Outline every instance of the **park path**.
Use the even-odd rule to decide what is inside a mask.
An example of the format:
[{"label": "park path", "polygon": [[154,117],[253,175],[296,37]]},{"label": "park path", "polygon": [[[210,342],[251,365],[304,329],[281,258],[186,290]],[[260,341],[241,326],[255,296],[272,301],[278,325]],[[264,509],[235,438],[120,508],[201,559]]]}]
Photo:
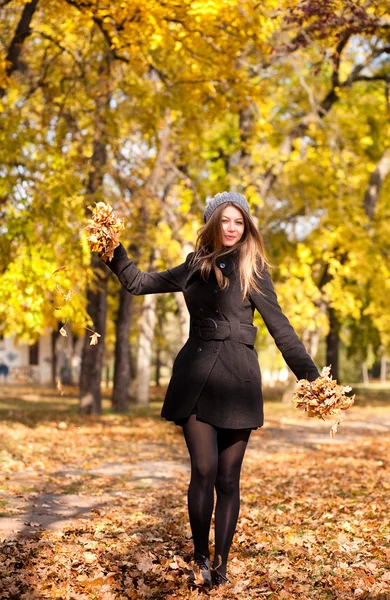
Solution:
[{"label": "park path", "polygon": [[[7,513],[0,517],[0,539],[5,541],[38,534],[44,530],[64,530],[77,521],[91,519],[96,512],[113,505],[118,498],[131,493],[134,499],[144,497],[148,490],[169,490],[180,482],[184,485],[189,478],[190,468],[183,440],[181,450],[175,454],[172,450],[172,444],[167,441],[132,443],[132,458],[130,462],[115,460],[115,456],[89,468],[64,465],[51,476],[71,483],[88,478],[99,478],[101,484],[99,494],[28,491],[37,489],[43,474],[29,467],[7,477],[8,484],[26,492],[2,494],[2,500],[7,506]],[[337,447],[378,437],[388,436],[390,432],[390,410],[388,414],[372,415],[363,419],[358,416],[346,419],[340,427],[335,439],[330,438],[328,424],[307,420],[283,417],[279,420],[266,422],[263,428],[252,434],[245,457],[243,472],[245,478],[246,465],[264,462],[269,454],[297,454],[327,446]],[[124,489],[113,488],[113,481],[127,481]]]}]

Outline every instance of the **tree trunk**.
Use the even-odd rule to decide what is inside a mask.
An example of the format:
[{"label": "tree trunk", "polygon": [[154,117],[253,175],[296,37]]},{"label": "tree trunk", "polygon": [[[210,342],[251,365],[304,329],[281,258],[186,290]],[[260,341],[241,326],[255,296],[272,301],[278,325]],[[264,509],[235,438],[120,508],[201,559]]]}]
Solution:
[{"label": "tree trunk", "polygon": [[[14,35],[9,46],[5,60],[5,68],[7,77],[10,77],[14,71],[19,70],[23,71],[27,68],[20,60],[20,56],[25,39],[30,36],[33,31],[30,26],[38,4],[38,0],[29,0],[24,7]],[[6,88],[0,85],[0,99],[6,94]]]},{"label": "tree trunk", "polygon": [[285,404],[290,404],[292,399],[293,394],[294,394],[297,389],[297,381],[295,375],[291,372],[289,371],[288,375],[287,384],[282,396],[282,403]]},{"label": "tree trunk", "polygon": [[157,316],[157,321],[158,325],[159,335],[156,339],[157,343],[156,345],[155,358],[155,384],[158,388],[160,386],[161,370],[162,363],[161,359],[162,351],[162,344],[161,340],[164,336],[164,326],[161,309],[159,310]]},{"label": "tree trunk", "polygon": [[129,340],[131,319],[131,312],[133,301],[133,296],[121,285],[119,308],[116,323],[115,363],[114,370],[114,382],[112,398],[112,408],[114,412],[121,413],[127,413],[129,409],[129,390],[131,378],[130,351],[130,344]]},{"label": "tree trunk", "polygon": [[82,358],[80,378],[80,414],[93,414],[97,415],[101,414],[101,383],[103,363],[105,332],[106,324],[107,302],[107,276],[101,267],[101,262],[97,257],[93,256],[91,265],[95,268],[95,272],[98,276],[100,285],[98,291],[87,290],[87,297],[88,303],[87,310],[93,322],[94,331],[100,334],[97,345],[90,345],[90,331],[85,335],[82,353]]},{"label": "tree trunk", "polygon": [[381,357],[380,377],[380,380],[382,384],[385,384],[386,383],[387,375],[387,358],[385,353],[383,353]]},{"label": "tree trunk", "polygon": [[383,184],[390,171],[390,148],[387,148],[373,170],[370,176],[368,185],[364,194],[363,207],[367,216],[371,221],[373,218]]},{"label": "tree trunk", "polygon": [[[96,345],[91,346],[89,332],[85,337],[83,346],[80,379],[80,414],[101,414],[101,384],[103,365],[107,304],[107,284],[109,273],[108,269],[96,255],[92,254],[91,259],[91,265],[97,277],[97,282],[94,287],[87,290],[87,310],[93,322],[93,328],[100,336]],[[103,179],[107,161],[107,121],[110,98],[110,70],[109,51],[100,64],[98,87],[95,100],[95,127],[93,143],[93,150],[88,178],[85,210],[86,216],[91,215],[88,206],[102,199]]]},{"label": "tree trunk", "polygon": [[143,311],[141,321],[139,341],[137,361],[137,377],[135,387],[135,400],[136,404],[145,406],[149,404],[150,390],[151,365],[152,357],[152,345],[156,320],[156,304],[157,298],[155,294],[149,294],[144,297]]},{"label": "tree trunk", "polygon": [[56,388],[57,380],[57,351],[56,346],[57,340],[60,334],[59,335],[58,329],[53,329],[51,336],[51,374],[52,384],[53,388]]},{"label": "tree trunk", "polygon": [[159,345],[156,350],[156,354],[155,375],[155,384],[158,388],[160,386],[161,368],[161,349]]},{"label": "tree trunk", "polygon": [[335,310],[330,306],[328,307],[329,325],[329,332],[326,339],[326,364],[332,366],[331,371],[333,378],[338,379],[339,377],[339,336],[340,326]]},{"label": "tree trunk", "polygon": [[369,385],[370,383],[369,378],[367,361],[364,361],[363,365],[362,363],[362,376],[364,385]]},{"label": "tree trunk", "polygon": [[77,334],[73,334],[72,338],[71,353],[71,359],[72,385],[75,385],[75,381],[79,379],[80,359],[79,353],[77,348],[79,339],[81,339]]},{"label": "tree trunk", "polygon": [[[149,401],[149,392],[151,372],[152,350],[152,346],[156,316],[156,295],[146,295],[144,299],[144,306],[141,321],[138,352],[137,356],[136,373],[136,380],[131,381],[130,374],[128,380],[130,385],[126,386],[130,393],[136,404],[144,405],[148,405]],[[152,169],[143,187],[138,191],[137,195],[133,193],[133,198],[143,196],[140,208],[140,214],[141,230],[147,230],[149,223],[149,200],[157,197],[157,190],[158,184],[162,177],[164,170],[164,164],[169,147],[169,137],[171,125],[170,111],[167,109],[165,114],[164,123],[160,138],[160,147]],[[134,248],[132,253],[135,258],[141,254]]]},{"label": "tree trunk", "polygon": [[314,331],[310,331],[306,328],[302,336],[302,341],[307,351],[312,358],[315,358],[317,354],[320,341],[321,337],[321,329],[315,329]]},{"label": "tree trunk", "polygon": [[[320,338],[321,331],[318,329],[314,331],[310,331],[305,329],[302,336],[302,341],[307,351],[312,358],[316,356],[318,349]],[[296,378],[293,373],[289,372],[287,386],[283,394],[282,398],[282,402],[286,404],[290,403],[293,395],[297,388],[297,383]]]}]

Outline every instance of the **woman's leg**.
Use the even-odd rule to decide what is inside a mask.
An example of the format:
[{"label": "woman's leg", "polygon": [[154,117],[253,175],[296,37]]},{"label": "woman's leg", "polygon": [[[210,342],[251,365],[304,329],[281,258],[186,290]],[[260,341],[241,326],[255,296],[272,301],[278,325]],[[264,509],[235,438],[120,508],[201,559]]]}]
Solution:
[{"label": "woman's leg", "polygon": [[183,426],[183,432],[190,456],[191,462],[191,478],[188,490],[188,510],[194,545],[194,551],[209,558],[209,533],[214,503],[214,488],[218,464],[217,430],[211,424],[196,420],[196,414],[192,414]]},{"label": "woman's leg", "polygon": [[218,448],[218,468],[216,482],[217,501],[215,515],[215,552],[213,565],[222,575],[226,576],[226,567],[228,555],[237,523],[240,506],[240,491],[239,487],[241,466],[251,431],[239,430],[219,429],[217,438]]}]

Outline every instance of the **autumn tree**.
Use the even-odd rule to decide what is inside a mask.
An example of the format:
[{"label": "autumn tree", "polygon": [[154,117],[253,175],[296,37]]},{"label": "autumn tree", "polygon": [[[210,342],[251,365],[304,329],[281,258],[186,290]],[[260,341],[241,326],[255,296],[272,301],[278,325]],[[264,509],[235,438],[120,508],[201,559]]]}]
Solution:
[{"label": "autumn tree", "polygon": [[[63,323],[69,334],[86,332],[80,390],[85,411],[98,413],[101,408],[100,383],[103,364],[107,273],[100,261],[91,256],[82,233],[90,204],[103,198],[123,214],[128,224],[122,240],[133,249],[140,268],[163,268],[184,259],[199,226],[205,197],[227,188],[245,193],[265,238],[286,311],[314,354],[320,338],[328,335],[328,359],[336,376],[339,336],[352,351],[373,345],[376,352],[389,347],[388,296],[388,83],[389,25],[385,2],[265,2],[222,0],[213,3],[139,2],[114,3],[92,0],[16,1],[0,2],[2,41],[0,73],[0,164],[1,255],[0,314],[3,330],[31,343],[47,328],[58,329]],[[114,407],[121,412],[128,406],[129,360],[129,332],[133,307],[129,295],[121,291],[118,313],[108,317],[116,320]],[[180,295],[178,301],[182,340],[187,333],[186,311]],[[94,331],[102,335],[96,347],[89,344]],[[150,264],[153,249],[161,249],[161,256]],[[169,135],[164,137],[169,114]],[[60,265],[67,268],[52,275]]]}]

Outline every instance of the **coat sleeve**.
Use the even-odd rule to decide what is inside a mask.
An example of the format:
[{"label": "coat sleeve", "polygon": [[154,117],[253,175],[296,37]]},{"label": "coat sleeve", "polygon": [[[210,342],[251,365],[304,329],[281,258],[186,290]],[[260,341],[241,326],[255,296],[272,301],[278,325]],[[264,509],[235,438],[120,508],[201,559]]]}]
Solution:
[{"label": "coat sleeve", "polygon": [[307,352],[303,344],[299,339],[288,319],[283,313],[278,301],[268,269],[265,266],[257,282],[261,292],[252,291],[250,295],[250,299],[253,306],[258,310],[262,317],[268,330],[274,339],[277,346],[281,352],[285,361],[298,379],[306,379],[313,382],[319,375],[319,372],[313,361]]},{"label": "coat sleeve", "polygon": [[106,262],[107,266],[114,272],[125,289],[134,295],[140,295],[157,293],[174,292],[182,291],[189,272],[188,264],[192,254],[188,255],[186,261],[180,265],[171,269],[160,272],[142,272],[128,256],[125,248],[121,244],[115,249],[113,259]]}]

